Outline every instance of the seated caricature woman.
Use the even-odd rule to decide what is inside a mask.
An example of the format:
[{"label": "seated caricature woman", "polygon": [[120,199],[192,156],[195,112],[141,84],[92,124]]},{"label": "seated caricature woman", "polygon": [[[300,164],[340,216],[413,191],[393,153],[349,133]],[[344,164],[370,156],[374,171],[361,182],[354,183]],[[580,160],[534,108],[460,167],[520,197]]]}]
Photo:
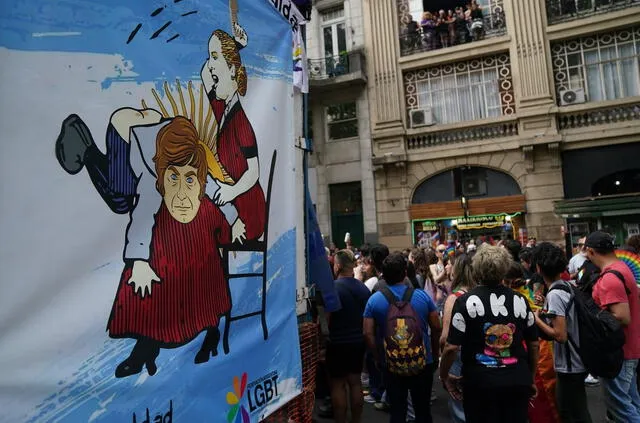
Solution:
[{"label": "seated caricature woman", "polygon": [[[205,194],[207,171],[206,153],[193,124],[186,118],[176,117],[159,131],[156,140],[156,153],[153,160],[157,177],[156,187],[163,199],[155,216],[150,248],[149,265],[156,273],[160,281],[152,285],[138,286],[131,281],[132,264],[127,264],[124,268],[109,320],[108,331],[111,338],[133,338],[137,341],[129,357],[118,366],[115,373],[116,377],[124,377],[139,373],[144,365],[151,376],[157,371],[155,361],[160,348],[171,348],[184,345],[204,330],[209,330],[199,355],[216,355],[220,335],[218,327],[220,317],[231,309],[230,293],[224,276],[218,244],[231,242],[231,227],[220,210]],[[143,296],[146,289],[150,295]]]}]

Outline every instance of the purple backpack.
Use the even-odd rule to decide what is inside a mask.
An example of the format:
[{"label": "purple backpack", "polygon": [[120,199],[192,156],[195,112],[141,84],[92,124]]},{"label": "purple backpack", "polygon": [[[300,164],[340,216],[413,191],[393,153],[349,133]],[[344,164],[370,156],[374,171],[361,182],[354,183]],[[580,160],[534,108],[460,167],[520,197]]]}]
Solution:
[{"label": "purple backpack", "polygon": [[389,372],[401,376],[410,376],[420,374],[426,367],[426,352],[423,340],[424,336],[420,319],[410,301],[414,291],[414,288],[407,288],[402,299],[398,300],[388,287],[384,287],[380,291],[385,297],[389,303],[384,334],[384,346],[386,365]]}]

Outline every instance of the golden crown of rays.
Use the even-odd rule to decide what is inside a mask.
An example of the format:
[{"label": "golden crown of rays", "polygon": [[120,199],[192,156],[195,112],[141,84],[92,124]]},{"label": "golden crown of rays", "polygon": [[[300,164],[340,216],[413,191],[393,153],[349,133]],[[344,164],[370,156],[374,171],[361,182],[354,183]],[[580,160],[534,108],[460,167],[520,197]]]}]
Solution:
[{"label": "golden crown of rays", "polygon": [[[179,109],[170,86],[166,80],[163,84],[164,92],[170,106],[170,112],[154,87],[152,93],[163,117],[170,118],[181,116],[190,120],[196,128],[200,141],[205,148],[207,161],[208,173],[215,179],[228,184],[233,184],[234,182],[220,162],[217,151],[217,121],[213,116],[213,112],[206,93],[203,84],[199,84],[199,89],[194,89],[194,85],[192,81],[188,81],[186,89],[188,94],[189,106],[188,109],[183,92],[183,86],[178,78],[175,85],[180,105]],[[143,98],[141,102],[144,109],[149,108],[146,102]],[[207,109],[205,118],[204,108]]]}]

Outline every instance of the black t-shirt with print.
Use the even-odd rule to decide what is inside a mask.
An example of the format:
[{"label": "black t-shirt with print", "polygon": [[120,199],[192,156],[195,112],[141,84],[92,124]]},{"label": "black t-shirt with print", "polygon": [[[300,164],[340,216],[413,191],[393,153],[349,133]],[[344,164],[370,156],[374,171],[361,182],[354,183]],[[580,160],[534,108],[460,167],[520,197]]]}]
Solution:
[{"label": "black t-shirt with print", "polygon": [[480,286],[470,291],[456,300],[452,313],[452,319],[447,340],[449,344],[461,346],[464,379],[465,385],[480,388],[496,388],[510,386],[530,386],[533,382],[528,363],[528,355],[524,341],[537,341],[537,331],[533,314],[525,297],[504,286],[500,285],[495,287]]}]

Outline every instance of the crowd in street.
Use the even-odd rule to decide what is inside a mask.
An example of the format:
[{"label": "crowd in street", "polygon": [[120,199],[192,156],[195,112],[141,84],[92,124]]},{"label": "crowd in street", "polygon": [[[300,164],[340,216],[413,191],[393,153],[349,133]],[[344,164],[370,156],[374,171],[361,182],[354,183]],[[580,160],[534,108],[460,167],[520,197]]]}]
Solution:
[{"label": "crowd in street", "polygon": [[522,423],[591,422],[585,386],[601,385],[609,423],[640,423],[640,401],[638,382],[638,364],[640,357],[640,300],[638,283],[630,266],[619,258],[618,251],[639,254],[640,236],[633,236],[622,246],[616,246],[612,235],[597,231],[580,240],[570,261],[562,248],[554,243],[530,241],[526,246],[511,238],[495,243],[482,240],[465,244],[453,241],[431,247],[392,252],[384,245],[378,244],[340,250],[326,249],[335,277],[335,288],[342,306],[339,311],[318,314],[323,333],[320,379],[326,376],[329,394],[318,410],[338,423],[361,423],[364,402],[390,414],[390,423],[432,423],[431,407],[434,383],[441,383],[449,394],[448,402],[451,422]]}]

